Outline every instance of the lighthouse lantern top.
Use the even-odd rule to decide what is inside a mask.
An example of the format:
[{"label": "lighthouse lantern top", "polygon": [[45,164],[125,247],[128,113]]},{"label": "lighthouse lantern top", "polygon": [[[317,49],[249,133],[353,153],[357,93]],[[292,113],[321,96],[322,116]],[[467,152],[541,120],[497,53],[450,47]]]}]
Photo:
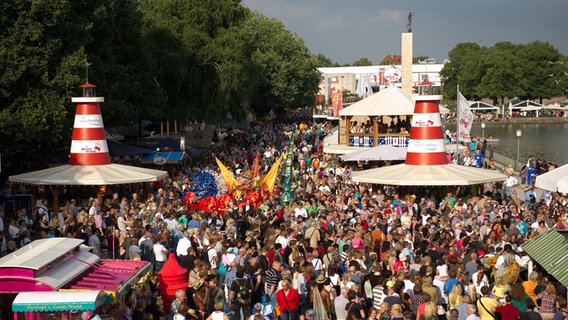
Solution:
[{"label": "lighthouse lantern top", "polygon": [[95,97],[96,95],[96,94],[95,90],[96,86],[87,82],[79,87],[82,88],[83,97]]}]

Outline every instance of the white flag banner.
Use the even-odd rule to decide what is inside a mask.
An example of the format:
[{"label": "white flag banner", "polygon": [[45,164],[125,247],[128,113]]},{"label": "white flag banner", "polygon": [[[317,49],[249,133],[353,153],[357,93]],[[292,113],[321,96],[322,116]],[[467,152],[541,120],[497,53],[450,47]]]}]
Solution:
[{"label": "white flag banner", "polygon": [[467,101],[463,95],[458,91],[457,95],[458,95],[457,103],[458,115],[459,135],[458,139],[462,142],[470,142],[471,140],[470,132],[473,121],[473,113],[469,110],[469,106]]}]

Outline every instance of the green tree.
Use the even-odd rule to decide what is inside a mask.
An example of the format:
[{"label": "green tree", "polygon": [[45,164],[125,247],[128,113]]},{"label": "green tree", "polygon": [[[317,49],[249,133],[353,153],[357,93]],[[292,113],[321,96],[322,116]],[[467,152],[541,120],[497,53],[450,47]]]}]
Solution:
[{"label": "green tree", "polygon": [[548,43],[537,41],[521,46],[518,55],[520,60],[523,65],[523,69],[518,71],[522,72],[523,83],[526,94],[522,97],[530,99],[534,99],[538,98],[541,104],[543,98],[551,98],[563,94],[562,89],[556,85],[557,76],[562,74],[561,63],[563,57],[558,50]]},{"label": "green tree", "polygon": [[281,111],[311,105],[318,90],[320,76],[316,69],[316,61],[305,45],[301,38],[287,30],[281,21],[274,19],[270,19],[256,12],[245,21],[242,27],[245,42],[247,47],[251,48],[251,53],[253,76],[251,83],[253,91],[252,109],[259,115],[267,114],[270,110]]},{"label": "green tree", "polygon": [[314,55],[314,60],[317,62],[315,62],[318,67],[338,67],[341,66],[337,63],[332,62],[332,60],[324,55],[320,53]]},{"label": "green tree", "polygon": [[494,47],[487,49],[485,54],[482,58],[480,67],[481,77],[480,81],[475,91],[477,98],[486,97],[493,99],[493,104],[497,104],[499,101],[503,102],[505,97],[519,96],[523,94],[524,80],[522,76],[522,68],[515,54],[516,46],[508,44],[496,44]]},{"label": "green tree", "polygon": [[373,65],[372,61],[365,57],[361,57],[363,58],[360,58],[354,62],[353,61],[353,66],[371,66]]},{"label": "green tree", "polygon": [[468,42],[470,43],[460,43],[448,53],[449,62],[445,64],[440,72],[440,76],[442,81],[441,93],[447,98],[452,99],[456,99],[456,88],[458,84],[461,93],[469,97],[478,98],[477,93],[477,85],[481,76],[480,68],[481,64],[481,58],[486,50],[486,48],[482,48],[476,43]]},{"label": "green tree", "polygon": [[0,101],[1,108],[0,119],[0,129],[4,138],[37,145],[55,145],[65,132],[65,123],[71,108],[69,99],[80,80],[79,75],[85,60],[85,53],[83,48],[76,46],[76,41],[71,39],[67,42],[69,29],[76,26],[71,4],[66,1],[3,1],[0,7],[0,83],[1,90]]}]

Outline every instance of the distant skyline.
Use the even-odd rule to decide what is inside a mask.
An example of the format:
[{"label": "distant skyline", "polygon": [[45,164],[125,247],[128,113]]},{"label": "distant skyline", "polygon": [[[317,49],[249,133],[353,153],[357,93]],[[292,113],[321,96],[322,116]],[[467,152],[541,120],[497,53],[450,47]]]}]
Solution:
[{"label": "distant skyline", "polygon": [[491,47],[498,42],[506,41],[516,44],[524,44],[536,41],[548,42],[563,54],[568,56],[568,21],[565,17],[568,12],[568,0],[546,0],[540,1],[518,0],[479,0],[475,1],[443,0],[424,1],[412,0],[385,1],[381,0],[243,0],[243,4],[252,10],[257,10],[268,17],[282,20],[288,30],[303,38],[308,48],[314,53],[320,53],[340,64],[350,64],[364,56],[376,64],[385,56],[391,54],[400,55],[401,47],[401,33],[406,32],[409,12],[413,12],[412,24],[414,56],[429,56],[441,63],[458,43],[467,42],[475,42],[482,46]]}]

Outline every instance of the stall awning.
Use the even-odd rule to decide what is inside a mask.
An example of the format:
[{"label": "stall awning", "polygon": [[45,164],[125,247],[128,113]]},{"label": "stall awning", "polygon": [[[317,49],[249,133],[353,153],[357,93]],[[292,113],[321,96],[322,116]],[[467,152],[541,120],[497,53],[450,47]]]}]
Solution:
[{"label": "stall awning", "polygon": [[12,305],[12,312],[46,312],[69,311],[85,311],[89,310],[94,311],[105,302],[104,294],[100,291],[72,291],[68,292],[24,292],[17,295]]},{"label": "stall awning", "polygon": [[522,249],[533,259],[542,266],[545,270],[556,278],[559,282],[565,286],[568,286],[568,232],[551,229],[535,238],[522,245]]},{"label": "stall awning", "polygon": [[162,165],[168,163],[176,163],[189,157],[185,151],[172,151],[170,152],[158,152],[141,156],[140,161],[143,163],[153,163],[157,165]]}]

